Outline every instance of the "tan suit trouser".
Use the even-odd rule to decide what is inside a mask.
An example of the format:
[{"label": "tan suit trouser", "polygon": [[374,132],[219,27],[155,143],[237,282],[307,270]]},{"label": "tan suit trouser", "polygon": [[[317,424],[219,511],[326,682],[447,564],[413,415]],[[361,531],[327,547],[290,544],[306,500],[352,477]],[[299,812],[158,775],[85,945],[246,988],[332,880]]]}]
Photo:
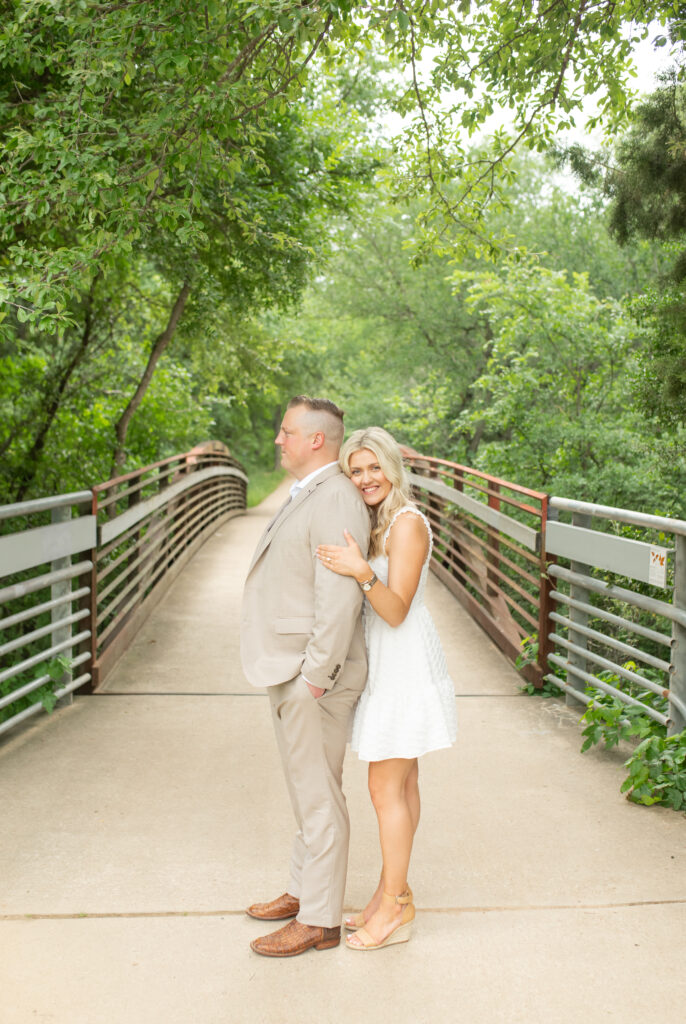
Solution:
[{"label": "tan suit trouser", "polygon": [[268,688],[277,740],[298,829],[293,848],[288,892],[300,900],[299,922],[313,926],[336,927],[341,923],[346,878],[350,827],[346,803],[342,788],[342,770],[351,713],[359,696],[359,690],[348,689],[340,682],[318,699],[313,697],[302,677],[298,676],[294,680]]}]

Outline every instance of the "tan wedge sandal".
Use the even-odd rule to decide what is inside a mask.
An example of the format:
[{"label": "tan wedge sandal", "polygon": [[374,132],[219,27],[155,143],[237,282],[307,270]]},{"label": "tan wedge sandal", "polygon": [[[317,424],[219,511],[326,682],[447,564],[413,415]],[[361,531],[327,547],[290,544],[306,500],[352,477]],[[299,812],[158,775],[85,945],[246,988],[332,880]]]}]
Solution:
[{"label": "tan wedge sandal", "polygon": [[361,945],[351,942],[353,936],[349,936],[346,940],[347,947],[353,950],[365,951],[379,949],[390,945],[408,941],[410,937],[411,927],[415,917],[415,908],[412,900],[413,898],[410,889],[398,896],[383,891],[381,900],[391,901],[398,905],[403,905],[403,911],[399,922],[384,940],[377,942],[364,927],[353,933],[360,939]]},{"label": "tan wedge sandal", "polygon": [[[364,916],[364,912],[361,911],[344,919],[344,928],[349,931],[356,931],[362,929],[366,924],[366,920]],[[411,888],[408,886],[404,895],[409,895],[411,903],[413,900],[413,894]]]}]

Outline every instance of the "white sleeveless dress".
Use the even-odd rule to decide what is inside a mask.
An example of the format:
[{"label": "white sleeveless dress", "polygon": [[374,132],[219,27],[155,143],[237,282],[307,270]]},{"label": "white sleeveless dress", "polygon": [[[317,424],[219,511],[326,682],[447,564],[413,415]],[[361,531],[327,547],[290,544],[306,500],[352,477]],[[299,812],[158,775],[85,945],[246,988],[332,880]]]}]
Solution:
[{"label": "white sleeveless dress", "polygon": [[[367,599],[364,605],[364,622],[368,661],[368,681],[357,705],[352,728],[351,748],[365,761],[376,761],[391,758],[414,758],[430,751],[450,746],[456,738],[457,722],[454,690],[438,635],[424,599],[432,547],[431,530],[428,520],[416,507],[407,505],[396,513],[383,538],[384,549],[391,527],[400,514],[418,515],[425,524],[430,538],[429,551],[422,569],[418,587],[405,620],[398,626],[392,627],[375,612]],[[369,560],[369,565],[383,583],[388,584],[388,557],[383,553]]]}]

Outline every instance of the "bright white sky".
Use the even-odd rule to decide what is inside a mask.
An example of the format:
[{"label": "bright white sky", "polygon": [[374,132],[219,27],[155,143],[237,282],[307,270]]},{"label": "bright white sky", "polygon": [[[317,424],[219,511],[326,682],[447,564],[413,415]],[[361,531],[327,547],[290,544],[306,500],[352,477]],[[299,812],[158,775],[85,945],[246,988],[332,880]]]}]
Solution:
[{"label": "bright white sky", "polygon": [[638,76],[635,81],[637,90],[643,93],[647,93],[653,90],[656,84],[655,79],[658,72],[669,67],[673,60],[670,47],[666,46],[658,48],[653,47],[652,41],[657,35],[664,34],[664,30],[658,24],[651,29],[647,39],[638,45],[635,52],[635,60]]},{"label": "bright white sky", "polygon": [[[652,44],[656,36],[664,35],[664,30],[657,22],[651,27],[647,38],[637,45],[635,52],[636,77],[633,81],[633,89],[642,94],[650,93],[656,86],[656,77],[659,72],[668,68],[675,62],[670,46],[656,47]],[[599,148],[603,142],[602,131],[598,129],[591,133],[584,127],[584,115],[577,114],[577,129],[565,133],[564,138],[570,142],[576,141],[592,148]],[[474,137],[474,143],[480,137],[486,136],[498,128],[507,126],[510,115],[508,110],[502,109],[496,111],[486,123],[483,130]],[[394,114],[387,114],[381,120],[381,130],[384,135],[392,135],[402,131],[403,119]],[[595,104],[591,101],[587,101],[584,111],[586,117],[591,117],[595,110]],[[428,54],[420,64],[428,74],[431,59]]]}]

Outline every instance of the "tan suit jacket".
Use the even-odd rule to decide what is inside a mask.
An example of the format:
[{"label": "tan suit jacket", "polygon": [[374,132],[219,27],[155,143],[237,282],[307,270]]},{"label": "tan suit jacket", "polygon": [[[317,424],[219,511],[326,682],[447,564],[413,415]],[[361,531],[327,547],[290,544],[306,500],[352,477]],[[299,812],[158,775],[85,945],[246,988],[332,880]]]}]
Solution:
[{"label": "tan suit jacket", "polygon": [[343,530],[347,528],[366,554],[369,538],[369,515],[360,493],[336,465],[318,474],[277,516],[263,534],[253,557],[244,589],[241,630],[241,658],[246,677],[255,687],[267,687],[290,681],[300,673],[313,685],[328,690],[344,679],[346,687],[363,690],[367,668],[363,629],[360,613],[363,595],[355,579],[338,575],[322,566],[315,554],[318,544],[345,544]]}]

